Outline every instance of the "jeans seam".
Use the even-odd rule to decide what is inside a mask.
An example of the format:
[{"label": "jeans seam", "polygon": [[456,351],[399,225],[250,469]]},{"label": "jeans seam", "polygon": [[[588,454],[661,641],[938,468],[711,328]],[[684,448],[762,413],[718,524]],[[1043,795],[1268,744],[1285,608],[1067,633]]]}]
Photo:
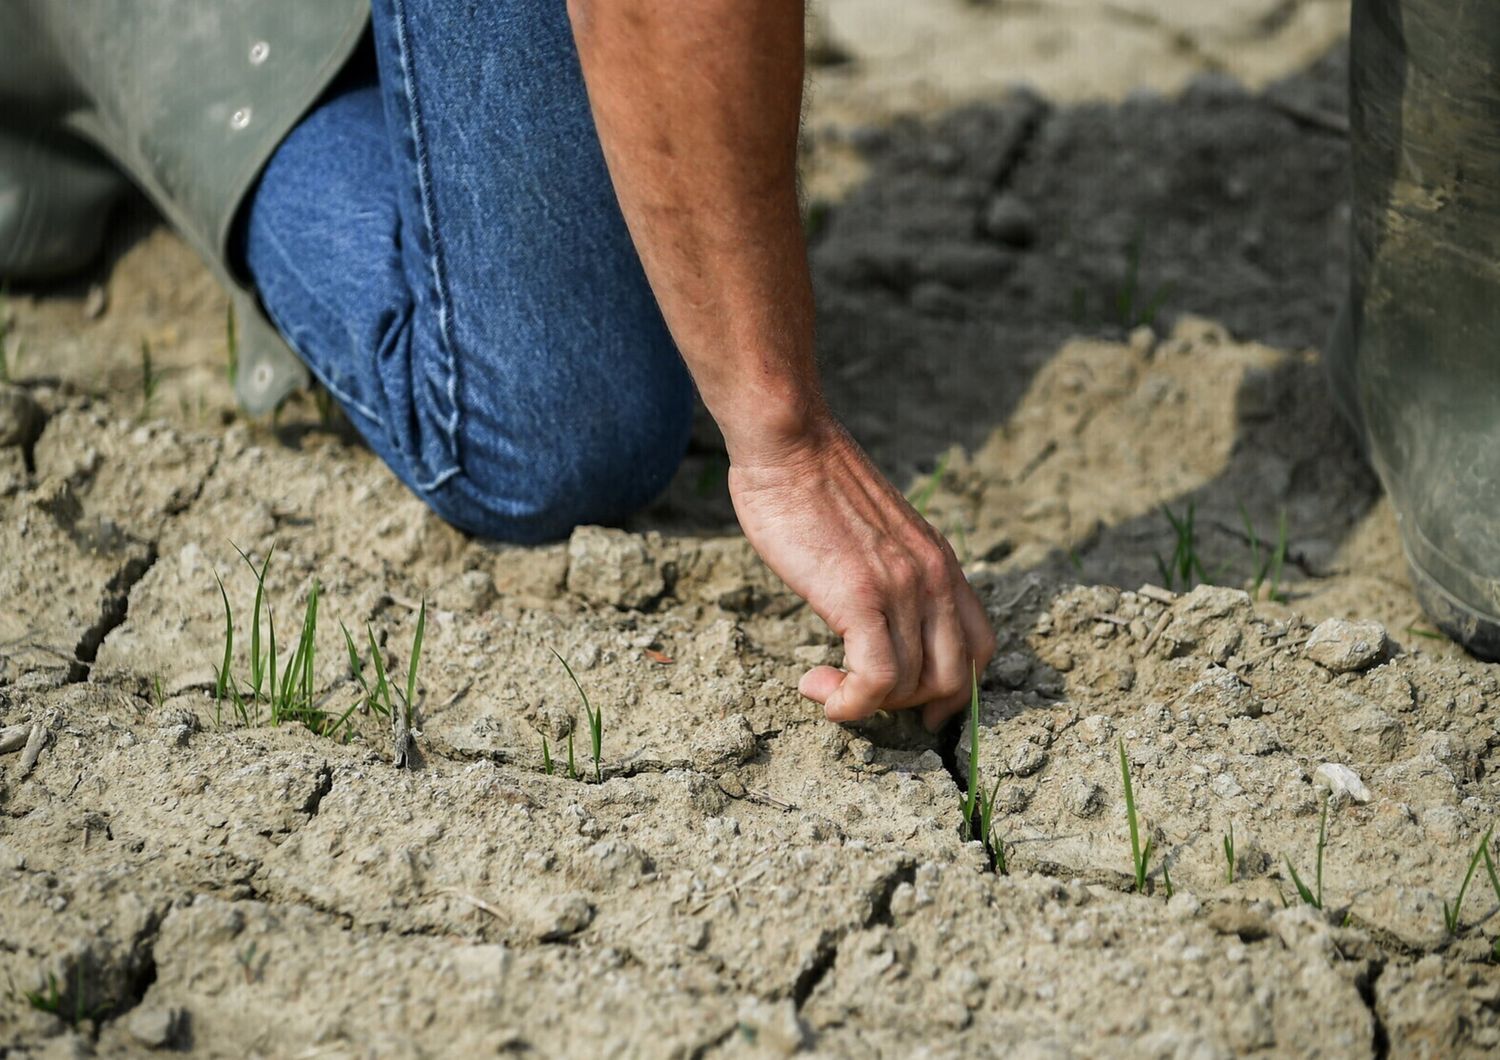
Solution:
[{"label": "jeans seam", "polygon": [[443,423],[451,465],[435,474],[430,483],[420,488],[433,490],[458,472],[459,408],[457,393],[457,361],[452,333],[452,316],[444,247],[437,226],[430,162],[422,129],[415,80],[412,75],[406,0],[391,0],[398,53],[402,93],[406,104],[408,129],[412,142],[422,220],[427,240],[438,321],[438,344],[445,360],[447,397],[451,416]]},{"label": "jeans seam", "polygon": [[[382,418],[373,410],[347,393],[342,387],[333,383],[326,372],[319,367],[315,359],[311,357],[294,342],[293,331],[277,320],[270,306],[266,304],[265,312],[272,317],[277,329],[297,354],[307,368],[334,397],[362,414],[384,429],[385,425]],[[305,281],[297,270],[293,258],[280,242],[271,226],[267,226],[265,233],[267,241],[282,259],[287,272],[296,278],[303,290],[308,292],[311,301],[337,322],[339,316],[312,293],[314,288]]]}]

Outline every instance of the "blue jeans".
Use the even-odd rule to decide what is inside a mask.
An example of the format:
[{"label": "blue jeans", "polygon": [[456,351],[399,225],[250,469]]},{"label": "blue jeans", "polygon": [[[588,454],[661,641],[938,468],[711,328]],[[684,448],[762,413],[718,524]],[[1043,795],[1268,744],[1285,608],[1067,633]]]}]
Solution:
[{"label": "blue jeans", "polygon": [[693,385],[666,329],[619,210],[593,123],[563,0],[529,0],[476,4],[447,0],[373,0],[373,25],[378,75],[340,87],[301,122],[274,154],[249,202],[242,224],[242,259],[271,318],[379,456],[442,517],[473,534],[524,543],[558,538],[580,523],[619,521],[663,489],[684,454],[693,412]]}]

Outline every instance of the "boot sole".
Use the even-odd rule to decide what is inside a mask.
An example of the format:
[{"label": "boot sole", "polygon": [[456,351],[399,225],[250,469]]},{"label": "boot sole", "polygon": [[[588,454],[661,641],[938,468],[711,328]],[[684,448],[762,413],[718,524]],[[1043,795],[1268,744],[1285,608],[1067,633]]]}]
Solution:
[{"label": "boot sole", "polygon": [[1489,662],[1500,662],[1500,617],[1480,612],[1457,598],[1416,563],[1407,550],[1408,566],[1417,596],[1425,612],[1444,633],[1479,659]]}]

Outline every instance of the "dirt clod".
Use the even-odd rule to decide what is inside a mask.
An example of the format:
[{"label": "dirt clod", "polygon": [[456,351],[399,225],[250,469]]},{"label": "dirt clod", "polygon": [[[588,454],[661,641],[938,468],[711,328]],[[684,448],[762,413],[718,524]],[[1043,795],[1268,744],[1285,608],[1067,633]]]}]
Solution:
[{"label": "dirt clod", "polygon": [[1305,655],[1332,673],[1339,674],[1366,669],[1380,659],[1388,649],[1385,628],[1375,621],[1351,622],[1343,619],[1331,618],[1319,624],[1310,634],[1304,648]]}]

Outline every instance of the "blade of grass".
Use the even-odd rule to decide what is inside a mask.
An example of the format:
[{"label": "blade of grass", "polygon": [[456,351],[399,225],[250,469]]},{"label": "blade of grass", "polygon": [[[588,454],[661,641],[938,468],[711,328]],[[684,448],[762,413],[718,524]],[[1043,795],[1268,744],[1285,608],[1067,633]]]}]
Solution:
[{"label": "blade of grass", "polygon": [[409,664],[406,684],[405,705],[407,722],[410,728],[413,716],[418,670],[424,635],[426,614],[425,599],[422,599]]},{"label": "blade of grass", "polygon": [[1135,885],[1135,889],[1139,892],[1144,891],[1146,861],[1150,852],[1150,839],[1143,853],[1140,839],[1138,821],[1130,769],[1123,738],[1118,740],[1118,750],[1123,782]]},{"label": "blade of grass", "polygon": [[226,631],[223,657],[215,687],[215,704],[221,704],[226,692],[226,687],[231,677],[234,626],[232,612],[222,580],[216,570],[214,575],[221,593],[225,615]]},{"label": "blade of grass", "polygon": [[[595,710],[592,706],[587,695],[567,661],[554,649],[548,648],[561,664],[581,697],[590,729],[591,749],[594,762],[594,778],[596,783],[601,780],[602,735],[602,708]],[[574,773],[572,763],[572,742],[570,733],[570,774]]]},{"label": "blade of grass", "polygon": [[1446,900],[1443,903],[1444,919],[1449,935],[1457,935],[1460,925],[1461,911],[1466,892],[1481,860],[1487,853],[1494,827],[1493,823],[1483,836],[1479,845],[1469,862],[1466,873],[1451,908]]},{"label": "blade of grass", "polygon": [[1278,523],[1278,543],[1275,551],[1272,556],[1269,576],[1270,586],[1269,596],[1272,600],[1284,602],[1285,598],[1279,589],[1288,546],[1288,529],[1285,509],[1280,512]]},{"label": "blade of grass", "polygon": [[976,664],[971,659],[971,695],[969,709],[969,748],[968,783],[962,806],[964,835],[965,841],[970,841],[974,838],[973,831],[973,821],[979,797],[979,695]]},{"label": "blade of grass", "polygon": [[376,675],[376,681],[373,702],[377,702],[378,708],[383,708],[383,712],[386,717],[390,717],[393,708],[391,701],[382,653],[375,638],[372,627],[367,622],[367,633],[372,661]]},{"label": "blade of grass", "polygon": [[262,694],[265,671],[265,661],[262,654],[262,645],[260,629],[266,575],[275,549],[274,543],[270,548],[259,570],[248,555],[236,545],[232,545],[255,576],[256,586],[252,615],[251,648],[251,693],[254,702],[258,705]]}]

